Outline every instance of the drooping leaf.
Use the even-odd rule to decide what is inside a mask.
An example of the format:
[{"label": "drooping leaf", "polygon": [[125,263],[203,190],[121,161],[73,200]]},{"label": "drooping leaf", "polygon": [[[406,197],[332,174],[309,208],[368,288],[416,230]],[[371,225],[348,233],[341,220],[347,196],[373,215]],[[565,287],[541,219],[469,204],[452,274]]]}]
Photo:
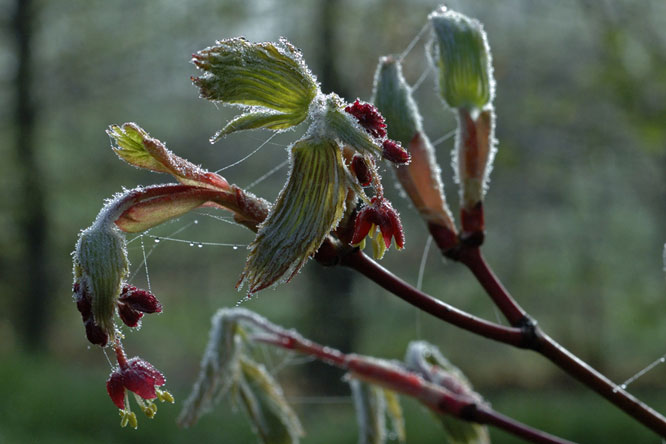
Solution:
[{"label": "drooping leaf", "polygon": [[406,442],[406,435],[404,415],[401,407],[398,395],[394,392],[387,389],[382,389],[386,404],[386,413],[391,422],[393,432],[400,443]]},{"label": "drooping leaf", "polygon": [[234,386],[234,392],[242,404],[259,437],[264,444],[294,444],[299,442],[299,438],[303,435],[303,430],[298,418],[287,402],[281,388],[275,379],[266,371],[265,367],[247,358],[240,358],[241,377],[238,384]]},{"label": "drooping leaf", "polygon": [[230,310],[218,310],[213,318],[209,339],[201,364],[199,376],[189,396],[185,402],[177,422],[183,426],[189,426],[195,424],[201,416],[210,410],[221,394],[228,390],[233,385],[238,384],[240,376],[240,370],[239,361],[241,344],[238,336],[239,328],[238,324],[234,318],[228,315]]},{"label": "drooping leaf", "polygon": [[[437,347],[424,341],[414,341],[409,344],[405,359],[406,367],[419,374],[427,381],[445,388],[453,394],[475,403],[484,403],[483,398],[474,391],[471,384],[461,371],[444,357]],[[442,414],[437,416],[448,435],[451,444],[490,444],[490,437],[486,426],[458,419],[450,415]]]},{"label": "drooping leaf", "polygon": [[357,421],[359,428],[359,444],[384,444],[386,441],[386,405],[383,390],[379,387],[359,380],[352,377],[349,382],[356,412]]},{"label": "drooping leaf", "polygon": [[314,137],[305,137],[294,144],[291,150],[291,172],[287,183],[279,195],[265,222],[261,225],[257,236],[250,246],[250,250],[244,270],[237,286],[247,283],[251,293],[264,289],[281,280],[287,281],[297,273],[312,254],[316,252],[326,237],[337,225],[343,214],[348,183],[347,176],[339,147],[333,140]]}]

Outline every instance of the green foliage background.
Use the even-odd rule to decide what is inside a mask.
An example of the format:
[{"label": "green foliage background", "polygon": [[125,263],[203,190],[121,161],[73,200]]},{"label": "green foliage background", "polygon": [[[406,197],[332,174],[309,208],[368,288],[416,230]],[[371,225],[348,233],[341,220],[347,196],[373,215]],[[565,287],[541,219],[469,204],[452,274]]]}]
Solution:
[{"label": "green foliage background", "polygon": [[[234,113],[198,99],[189,79],[195,72],[188,55],[222,38],[243,35],[251,40],[274,40],[283,35],[300,48],[314,73],[321,77],[325,58],[334,60],[344,97],[369,99],[376,60],[382,55],[401,52],[421,28],[436,2],[401,0],[340,1],[327,19],[334,22],[333,51],[321,51],[321,2],[252,0],[136,1],[91,2],[81,0],[37,1],[36,8],[34,93],[38,104],[37,149],[48,207],[50,293],[47,324],[32,326],[47,331],[40,351],[26,352],[17,326],[30,321],[17,315],[24,297],[19,258],[25,250],[14,214],[29,203],[19,201],[11,119],[12,81],[16,66],[9,20],[14,2],[0,0],[0,145],[4,159],[0,164],[0,268],[0,443],[121,442],[254,442],[248,424],[225,403],[191,430],[178,430],[173,422],[179,406],[161,406],[155,421],[140,418],[139,431],[119,429],[117,414],[103,387],[110,368],[100,352],[87,346],[79,316],[70,298],[72,250],[78,230],[89,225],[105,198],[125,187],[169,180],[124,166],[111,151],[105,129],[109,124],[135,121],[179,154],[214,171],[241,159],[269,137],[268,131],[233,135],[211,147],[207,141]],[[447,5],[482,21],[488,31],[497,83],[497,136],[500,142],[487,203],[487,257],[509,289],[556,339],[619,383],[665,353],[665,283],[662,258],[666,216],[666,4],[657,0],[562,1],[556,2],[457,0]],[[311,263],[291,284],[259,295],[243,305],[325,344],[340,334],[331,323],[323,330],[321,320],[344,318],[354,323],[353,351],[400,359],[410,339],[422,338],[437,344],[499,411],[573,440],[588,442],[660,442],[654,436],[537,356],[491,343],[428,318],[372,284],[343,270],[314,271]],[[212,313],[221,306],[233,306],[242,296],[232,288],[243,266],[245,250],[226,247],[197,247],[145,238],[152,287],[166,309],[160,316],[149,316],[140,332],[127,335],[128,352],[139,354],[164,372],[177,401],[184,399],[197,373]],[[356,442],[354,413],[347,394],[319,397],[325,388],[310,378],[316,364],[288,365],[278,373],[308,432],[304,443]],[[498,315],[465,270],[430,251],[422,288],[451,304],[493,320]],[[384,179],[403,218],[407,239],[405,252],[389,251],[383,264],[415,284],[426,238],[423,226],[391,184],[391,172]],[[188,216],[151,233],[162,237],[187,226],[177,237],[195,241],[249,244],[251,233],[200,214]],[[298,137],[294,131],[279,135],[247,161],[221,173],[230,181],[244,187],[287,158],[286,146]],[[454,128],[455,120],[434,93],[432,72],[416,92],[429,136],[434,140]],[[441,442],[438,425],[416,404],[405,400],[409,443]],[[666,366],[659,366],[629,387],[661,412],[666,411]],[[351,279],[351,304],[339,307],[337,294],[317,291],[315,282]],[[449,154],[451,139],[438,146],[449,202],[458,207]],[[406,58],[405,75],[413,85],[426,67],[421,43]],[[259,195],[273,200],[285,179],[286,168],[252,189]],[[135,268],[143,261],[139,238],[130,245],[130,257]],[[504,434],[493,431],[494,442],[517,442]],[[139,271],[133,283],[146,286],[145,273]],[[271,354],[274,367],[286,357]]]}]

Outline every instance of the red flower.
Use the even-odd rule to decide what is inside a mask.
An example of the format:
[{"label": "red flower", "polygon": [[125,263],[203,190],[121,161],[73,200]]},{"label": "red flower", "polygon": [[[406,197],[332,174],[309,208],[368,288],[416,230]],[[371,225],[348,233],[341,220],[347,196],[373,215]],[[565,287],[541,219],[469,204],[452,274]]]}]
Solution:
[{"label": "red flower", "polygon": [[405,164],[409,163],[411,158],[409,153],[403,148],[399,142],[394,141],[390,139],[386,139],[382,144],[383,150],[383,157],[391,162],[398,164]]},{"label": "red flower", "polygon": [[92,344],[99,345],[103,347],[108,343],[108,334],[97,324],[95,322],[92,312],[91,298],[86,287],[78,282],[74,284],[73,289],[77,307],[82,316],[85,328],[87,338]]},{"label": "red flower", "polygon": [[158,399],[162,401],[174,402],[173,396],[168,392],[158,388],[164,385],[166,381],[163,375],[149,363],[137,357],[127,360],[121,346],[116,345],[116,353],[119,365],[111,374],[106,383],[107,391],[113,402],[121,411],[121,424],[124,428],[129,422],[135,429],[137,424],[136,415],[130,410],[128,401],[127,390],[133,392],[139,406],[149,418],[153,418],[158,408],[151,400]]},{"label": "red flower", "polygon": [[107,390],[112,400],[117,407],[122,410],[126,409],[125,396],[125,389],[134,392],[143,399],[150,400],[157,398],[157,388],[165,384],[166,381],[163,375],[149,363],[137,357],[131,359],[123,362],[114,370],[107,381]]},{"label": "red flower", "polygon": [[123,288],[117,303],[118,309],[118,313],[122,321],[129,327],[136,327],[139,321],[143,316],[144,313],[159,313],[163,310],[161,304],[153,294],[145,290],[139,289],[126,283]]},{"label": "red flower", "polygon": [[360,210],[356,218],[354,232],[351,242],[352,245],[360,245],[369,234],[372,239],[378,226],[379,232],[374,245],[375,249],[375,256],[381,258],[385,250],[389,248],[391,243],[391,239],[395,237],[395,243],[398,249],[403,249],[405,239],[398,213],[393,208],[389,201],[383,198],[384,197],[372,197],[371,203]]},{"label": "red flower", "polygon": [[359,101],[357,98],[353,104],[346,107],[345,111],[355,116],[361,126],[375,138],[382,138],[386,137],[386,125],[383,117],[375,106],[371,104]]}]

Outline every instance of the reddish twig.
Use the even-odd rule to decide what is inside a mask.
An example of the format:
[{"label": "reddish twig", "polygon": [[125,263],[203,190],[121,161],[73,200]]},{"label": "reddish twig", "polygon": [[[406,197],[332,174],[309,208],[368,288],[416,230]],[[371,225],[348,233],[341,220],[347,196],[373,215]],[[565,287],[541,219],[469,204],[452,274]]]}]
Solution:
[{"label": "reddish twig", "polygon": [[442,320],[474,333],[496,341],[522,348],[526,346],[521,329],[504,326],[481,319],[447,304],[411,286],[371,259],[359,250],[354,250],[341,257],[341,264],[359,272],[407,302],[428,313]]},{"label": "reddish twig", "polygon": [[469,268],[495,304],[513,326],[522,328],[526,347],[532,349],[547,358],[565,372],[596,392],[635,419],[661,436],[666,438],[666,418],[615,384],[606,377],[569,351],[543,332],[515,300],[492,271],[481,254],[478,247],[467,247],[463,245],[458,254],[458,260]]},{"label": "reddish twig", "polygon": [[259,328],[266,330],[266,334],[257,334],[250,336],[252,340],[269,344],[308,355],[349,372],[354,377],[417,399],[439,414],[453,416],[466,421],[490,425],[534,443],[547,444],[563,444],[571,442],[531,427],[497,412],[487,405],[478,402],[472,397],[456,394],[443,387],[424,380],[419,374],[407,370],[401,366],[391,362],[361,355],[345,353],[309,340],[292,330],[285,330],[255,317],[243,317]]}]

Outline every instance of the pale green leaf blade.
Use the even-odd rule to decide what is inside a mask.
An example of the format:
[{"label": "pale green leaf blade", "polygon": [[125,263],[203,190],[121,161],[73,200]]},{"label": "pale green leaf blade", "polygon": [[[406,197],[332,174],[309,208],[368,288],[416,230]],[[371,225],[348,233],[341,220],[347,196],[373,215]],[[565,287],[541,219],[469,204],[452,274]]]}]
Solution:
[{"label": "pale green leaf blade", "polygon": [[298,115],[272,112],[253,112],[239,115],[231,121],[211,139],[212,143],[219,141],[222,138],[232,133],[239,131],[262,128],[274,130],[283,130],[300,123]]},{"label": "pale green leaf blade", "polygon": [[247,358],[241,358],[240,365],[242,375],[236,388],[236,392],[261,441],[265,444],[295,444],[299,442],[299,437],[303,435],[303,430],[297,416],[287,402],[281,388],[275,379],[266,371],[265,367]]},{"label": "pale green leaf blade", "polygon": [[193,79],[194,84],[200,88],[201,97],[209,100],[232,104],[264,107],[288,114],[298,115],[301,121],[307,117],[308,108],[319,90],[315,79],[303,61],[301,54],[295,47],[285,40],[275,43],[252,43],[242,38],[233,38],[216,42],[215,45],[200,51],[193,56],[193,62],[203,72],[201,76]]},{"label": "pale green leaf blade", "polygon": [[289,280],[317,250],[327,236],[337,225],[343,214],[347,190],[347,174],[338,145],[332,140],[307,137],[295,143],[291,149],[291,169],[288,182],[280,193],[275,204],[251,245],[245,268],[240,278],[238,286],[248,283],[250,292],[255,292],[268,287],[281,280]]},{"label": "pale green leaf blade", "polygon": [[237,383],[240,376],[239,358],[241,345],[239,336],[240,328],[236,320],[229,316],[229,310],[223,309],[217,312],[213,318],[208,343],[201,363],[199,376],[177,420],[180,426],[190,426],[196,423],[202,415],[211,410],[221,394]]},{"label": "pale green leaf blade", "polygon": [[383,390],[377,386],[352,378],[349,382],[356,412],[357,421],[359,428],[359,444],[384,444],[386,441],[386,407]]},{"label": "pale green leaf blade", "polygon": [[405,421],[401,405],[400,404],[399,396],[394,392],[387,389],[383,389],[383,393],[386,405],[386,413],[391,422],[392,428],[399,443],[403,443],[406,442],[406,436]]},{"label": "pale green leaf blade", "polygon": [[106,131],[116,143],[112,148],[121,159],[132,165],[157,172],[168,173],[172,175],[180,182],[184,184],[224,190],[229,190],[230,186],[224,178],[215,173],[210,172],[178,156],[166,148],[165,144],[157,139],[153,138],[144,130],[134,123],[126,123],[121,126],[113,125]]}]

